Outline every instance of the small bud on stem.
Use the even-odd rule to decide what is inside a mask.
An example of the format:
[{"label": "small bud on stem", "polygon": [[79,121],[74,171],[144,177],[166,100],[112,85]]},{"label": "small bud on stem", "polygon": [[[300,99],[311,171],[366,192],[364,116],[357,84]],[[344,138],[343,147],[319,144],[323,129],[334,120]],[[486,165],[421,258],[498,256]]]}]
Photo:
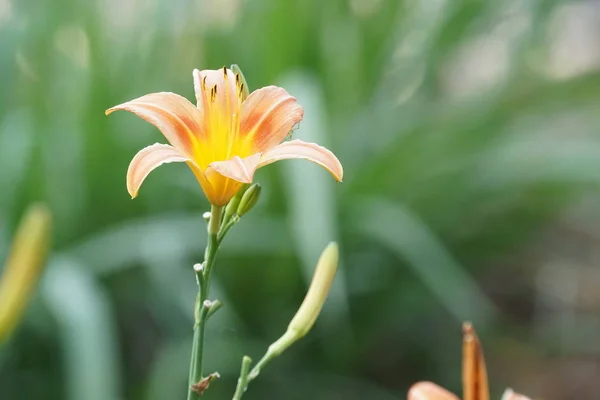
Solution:
[{"label": "small bud on stem", "polygon": [[254,183],[246,190],[241,199],[237,208],[236,214],[241,217],[250,211],[257,203],[260,197],[261,187],[258,183]]}]

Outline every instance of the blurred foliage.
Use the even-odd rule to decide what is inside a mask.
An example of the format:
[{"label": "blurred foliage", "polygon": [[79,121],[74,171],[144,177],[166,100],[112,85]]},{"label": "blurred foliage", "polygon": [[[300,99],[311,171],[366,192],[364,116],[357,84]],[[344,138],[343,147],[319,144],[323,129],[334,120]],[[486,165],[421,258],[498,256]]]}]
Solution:
[{"label": "blurred foliage", "polygon": [[45,263],[51,240],[51,216],[47,208],[42,204],[34,204],[28,208],[27,212],[20,224],[11,247],[10,253],[6,261],[0,283],[0,346],[4,343],[20,322],[31,296],[34,292]]},{"label": "blurred foliage", "polygon": [[345,166],[345,183],[337,185],[316,166],[290,161],[261,170],[256,177],[263,187],[260,204],[231,232],[217,263],[215,294],[225,305],[208,329],[207,367],[222,373],[206,398],[231,398],[243,353],[257,358],[287,324],[301,300],[319,252],[332,239],[340,243],[342,265],[330,299],[312,333],[262,373],[244,398],[400,399],[414,380],[429,379],[458,392],[460,322],[473,319],[486,346],[492,391],[498,397],[506,386],[543,399],[597,398],[600,367],[598,272],[600,149],[600,8],[596,1],[522,0],[336,0],[332,1],[222,0],[33,1],[0,0],[0,252],[3,258],[26,204],[43,199],[53,211],[56,233],[50,265],[22,326],[0,352],[1,399],[178,399],[185,395],[195,289],[191,265],[201,260],[205,237],[202,214],[208,207],[191,173],[182,165],[168,165],[153,172],[134,202],[125,190],[125,171],[136,150],[163,138],[155,128],[128,114],[105,118],[104,109],[152,91],[172,91],[193,99],[191,71],[240,64],[252,89],[273,83],[285,86],[305,106],[305,118],[295,135],[329,146]]}]

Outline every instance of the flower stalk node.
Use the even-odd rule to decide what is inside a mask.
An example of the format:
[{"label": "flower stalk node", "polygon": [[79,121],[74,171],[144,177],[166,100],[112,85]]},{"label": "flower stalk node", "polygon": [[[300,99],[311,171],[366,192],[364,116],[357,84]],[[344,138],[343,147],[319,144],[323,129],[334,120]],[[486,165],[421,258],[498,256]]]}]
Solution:
[{"label": "flower stalk node", "polygon": [[211,383],[212,382],[217,379],[220,378],[220,374],[217,372],[215,372],[202,379],[198,382],[192,385],[191,386],[191,390],[200,396],[208,389]]},{"label": "flower stalk node", "polygon": [[201,273],[204,269],[204,263],[198,263],[194,264],[193,268],[195,272],[199,272]]},{"label": "flower stalk node", "polygon": [[212,308],[213,304],[213,302],[209,300],[205,300],[203,304],[203,307],[207,309],[208,310],[210,310]]}]

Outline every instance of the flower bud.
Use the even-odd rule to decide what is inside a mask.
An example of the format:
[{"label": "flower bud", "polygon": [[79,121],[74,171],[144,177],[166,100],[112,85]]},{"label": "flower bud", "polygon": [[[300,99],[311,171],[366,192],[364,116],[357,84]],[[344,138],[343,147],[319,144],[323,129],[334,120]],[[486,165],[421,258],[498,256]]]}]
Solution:
[{"label": "flower bud", "polygon": [[243,184],[234,196],[229,202],[226,207],[225,212],[226,219],[229,219],[228,218],[236,213],[242,197],[249,187],[249,184]]},{"label": "flower bud", "polygon": [[38,281],[50,246],[51,226],[51,215],[48,209],[43,205],[34,205],[28,209],[25,216],[19,226],[7,259],[0,285],[0,342],[7,338],[19,322]]},{"label": "flower bud", "polygon": [[467,399],[474,399],[489,400],[489,388],[485,362],[482,347],[474,328],[470,322],[463,323],[463,361],[462,365],[463,397]]},{"label": "flower bud", "polygon": [[322,253],[317,264],[313,278],[307,293],[300,307],[288,326],[286,332],[276,341],[270,345],[266,353],[250,372],[249,379],[251,380],[257,377],[264,366],[273,359],[277,357],[298,340],[307,334],[314,324],[320,312],[329,293],[338,266],[339,252],[336,242],[331,242]]},{"label": "flower bud", "polygon": [[261,187],[258,183],[254,183],[244,192],[237,208],[237,215],[241,217],[242,216],[250,211],[257,203],[260,197]]},{"label": "flower bud", "polygon": [[339,255],[338,245],[333,241],[326,247],[318,261],[312,281],[306,296],[303,302],[288,327],[288,330],[295,331],[298,339],[304,336],[313,326],[318,316],[327,297],[337,270]]}]

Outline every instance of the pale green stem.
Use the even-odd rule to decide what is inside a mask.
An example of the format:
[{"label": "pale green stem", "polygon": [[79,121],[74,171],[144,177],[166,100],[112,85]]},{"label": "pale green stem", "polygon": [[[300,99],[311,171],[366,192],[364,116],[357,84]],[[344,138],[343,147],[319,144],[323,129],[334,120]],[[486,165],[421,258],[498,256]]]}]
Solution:
[{"label": "pale green stem", "polygon": [[250,357],[244,356],[242,360],[242,364],[240,374],[237,385],[236,390],[233,397],[233,400],[241,400],[242,397],[247,388],[250,368],[252,361]]},{"label": "pale green stem", "polygon": [[236,391],[232,400],[240,400],[245,392],[249,383],[258,377],[262,369],[271,361],[280,355],[299,338],[297,332],[289,330],[273,344],[271,344],[267,351],[260,361],[250,370],[251,359],[247,356],[243,357],[241,371]]},{"label": "pale green stem", "polygon": [[224,237],[234,224],[235,225],[238,221],[239,223],[239,216],[235,215],[233,215],[229,221],[223,225],[223,226],[221,230],[218,235],[218,242],[219,246]]},{"label": "pale green stem", "polygon": [[263,368],[271,361],[280,355],[298,339],[298,335],[293,331],[287,330],[284,335],[275,342],[269,346],[268,350],[259,362],[252,369],[249,375],[249,381],[254,380],[260,373],[262,368]]},{"label": "pale green stem", "polygon": [[199,399],[199,395],[192,389],[193,385],[199,382],[203,379],[203,358],[205,326],[208,316],[213,314],[209,310],[214,306],[206,300],[208,300],[210,285],[210,278],[219,244],[218,235],[222,213],[222,207],[211,206],[211,216],[208,225],[208,238],[205,253],[205,258],[202,269],[195,272],[198,280],[199,291],[194,312],[195,318],[193,343],[190,367],[188,395],[188,400],[195,400]]}]

